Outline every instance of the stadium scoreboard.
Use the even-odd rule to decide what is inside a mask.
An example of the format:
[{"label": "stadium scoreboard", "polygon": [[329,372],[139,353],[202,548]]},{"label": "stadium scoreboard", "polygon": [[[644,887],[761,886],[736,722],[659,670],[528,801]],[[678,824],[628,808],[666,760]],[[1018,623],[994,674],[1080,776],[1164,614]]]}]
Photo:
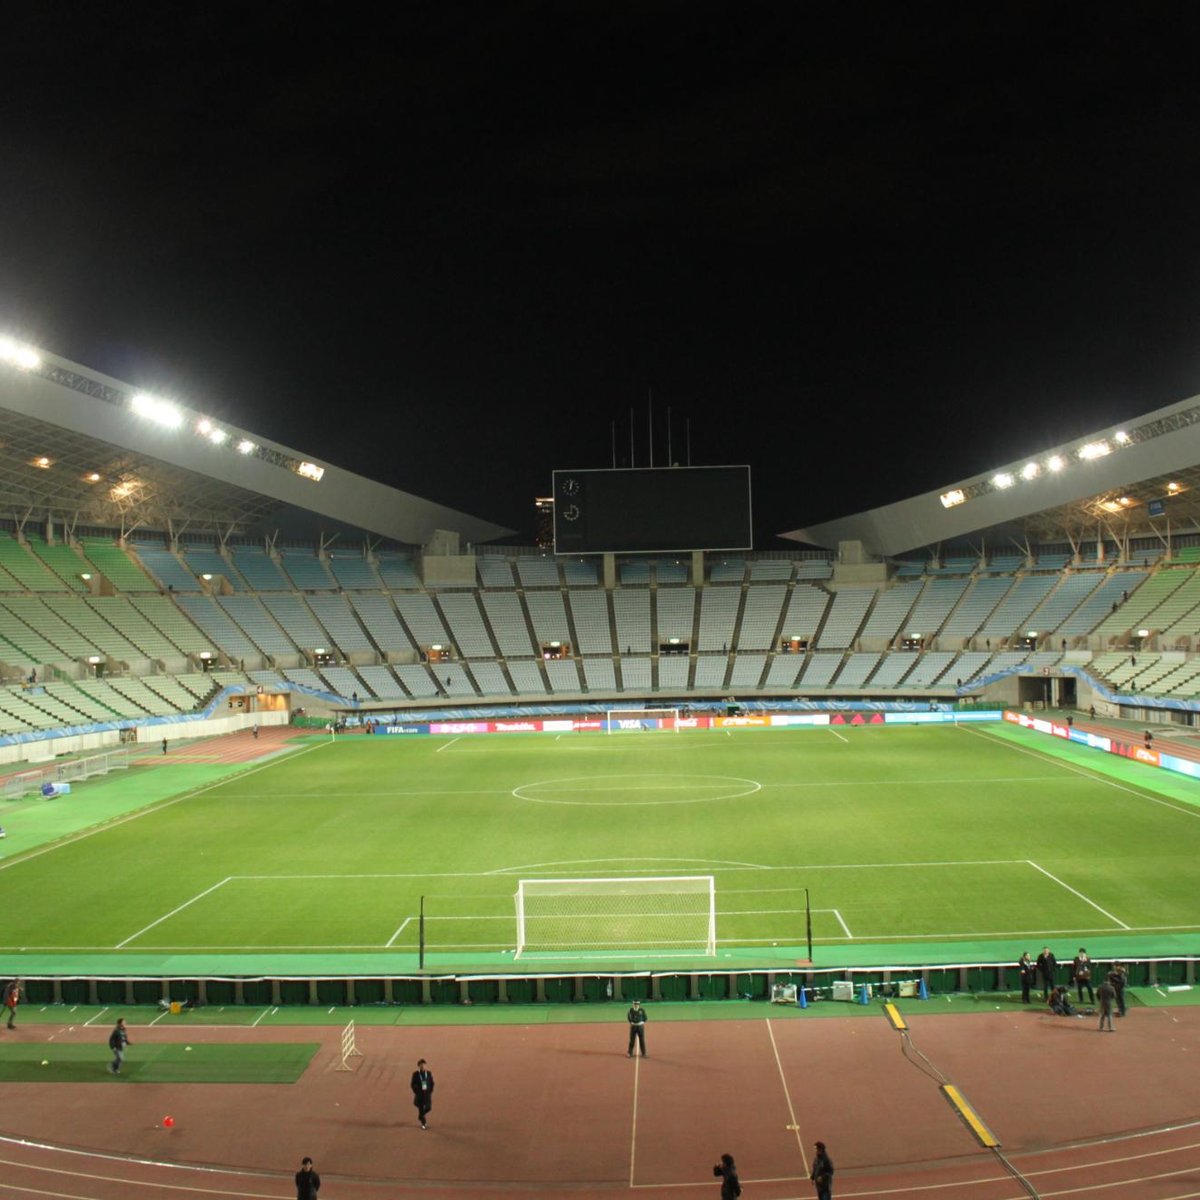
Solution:
[{"label": "stadium scoreboard", "polygon": [[560,470],[553,471],[554,547],[556,554],[685,552],[699,550],[748,550],[752,548],[750,466]]}]

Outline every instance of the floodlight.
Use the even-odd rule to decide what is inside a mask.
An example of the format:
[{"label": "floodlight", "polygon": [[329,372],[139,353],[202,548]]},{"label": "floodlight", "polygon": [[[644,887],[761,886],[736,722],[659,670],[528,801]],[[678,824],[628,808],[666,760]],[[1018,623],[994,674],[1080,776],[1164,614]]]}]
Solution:
[{"label": "floodlight", "polygon": [[966,497],[963,489],[954,489],[941,495],[940,500],[943,506],[946,508],[954,507],[964,502]]},{"label": "floodlight", "polygon": [[1105,456],[1111,452],[1111,448],[1107,440],[1100,440],[1086,444],[1077,451],[1078,458],[1086,461]]},{"label": "floodlight", "polygon": [[1038,464],[1034,462],[1028,462],[1022,469],[1020,473],[1024,480],[1029,481],[1036,477],[1040,472],[1040,468]]},{"label": "floodlight", "polygon": [[131,406],[137,414],[169,428],[178,428],[183,422],[183,416],[179,409],[165,401],[146,393],[138,393],[131,399]]},{"label": "floodlight", "polygon": [[1026,637],[1033,638],[1038,638],[1038,632],[1034,630],[1029,630]]},{"label": "floodlight", "polygon": [[101,478],[100,474],[96,472],[91,472],[82,477],[84,482],[95,483],[99,482]]},{"label": "floodlight", "polygon": [[1001,472],[992,477],[992,484],[999,489],[1007,489],[1014,485],[1014,478],[1012,474],[1008,472]]},{"label": "floodlight", "polygon": [[201,578],[206,581],[211,581],[213,577],[211,573],[203,573]]},{"label": "floodlight", "polygon": [[47,469],[53,465],[53,460],[45,456],[38,456],[31,460],[31,465],[41,469]]},{"label": "floodlight", "polygon": [[12,366],[22,370],[35,370],[42,364],[39,355],[29,347],[17,343],[6,337],[0,337],[0,360]]},{"label": "floodlight", "polygon": [[302,461],[296,466],[295,470],[297,474],[314,481],[320,481],[324,473],[324,468],[316,464],[306,461]]},{"label": "floodlight", "polygon": [[1130,440],[1129,435],[1124,431],[1117,431],[1114,436],[1114,439],[1118,444],[1123,445],[1127,444]]},{"label": "floodlight", "polygon": [[96,665],[102,663],[104,660],[102,656],[98,655],[92,655],[87,657],[87,662],[92,665]]},{"label": "floodlight", "polygon": [[1064,458],[1058,455],[1052,455],[1047,462],[1047,466],[1050,471],[1055,472],[1059,471],[1066,465]]},{"label": "floodlight", "polygon": [[1174,494],[1181,490],[1181,485],[1176,482],[1170,482],[1167,486],[1168,493]]},{"label": "floodlight", "polygon": [[1150,631],[1147,629],[1138,629],[1137,636],[1141,638],[1145,638],[1150,636]]},{"label": "floodlight", "polygon": [[206,436],[211,432],[214,427],[208,418],[201,418],[197,424],[197,431],[201,434]]},{"label": "floodlight", "polygon": [[237,448],[238,452],[244,455],[251,454],[257,448],[256,444],[248,439],[244,439],[238,442]]},{"label": "floodlight", "polygon": [[227,441],[229,436],[225,430],[213,427],[208,433],[207,436],[211,443],[218,446],[223,444]]},{"label": "floodlight", "polygon": [[92,577],[91,573],[87,572],[82,572],[80,578],[84,581],[90,581]]},{"label": "floodlight", "polygon": [[208,660],[214,657],[212,651],[200,651],[198,657],[202,660]]}]

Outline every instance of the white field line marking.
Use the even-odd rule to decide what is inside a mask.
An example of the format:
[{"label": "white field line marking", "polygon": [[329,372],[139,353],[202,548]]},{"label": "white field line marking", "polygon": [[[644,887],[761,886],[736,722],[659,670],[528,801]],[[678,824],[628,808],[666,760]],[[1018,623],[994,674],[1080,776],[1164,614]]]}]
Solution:
[{"label": "white field line marking", "polygon": [[1067,884],[1032,860],[1028,860],[1029,865],[1063,888],[1070,892],[1077,897],[1125,930],[1129,930],[1130,926],[1120,920],[1076,889]]},{"label": "white field line marking", "polygon": [[178,906],[141,929],[116,945],[115,949],[122,949],[129,943],[181,911],[205,897],[230,881],[234,877],[227,877]]},{"label": "white field line marking", "polygon": [[[63,838],[49,845],[0,862],[0,870],[7,869],[76,842],[142,817],[153,814],[227,784],[230,776],[158,804],[153,805]],[[239,778],[244,778],[276,765],[284,759],[274,758],[270,761],[237,774]],[[287,761],[320,747],[324,743],[317,743],[295,751],[287,757]]]},{"label": "white field line marking", "polygon": [[849,929],[838,909],[831,910],[844,931],[847,939],[853,939],[853,935]]},{"label": "white field line marking", "polygon": [[169,1010],[165,1010],[161,1013],[150,1022],[149,1021],[149,1026],[152,1026],[156,1024],[166,1016],[169,1012]]},{"label": "white field line marking", "polygon": [[393,934],[386,944],[386,948],[390,948],[413,918],[411,916],[406,918]]},{"label": "white field line marking", "polygon": [[805,1173],[809,1174],[810,1168],[803,1138],[801,1137],[785,1075],[772,1027],[771,1022],[768,1018],[765,1022],[771,1043],[779,1074],[789,1114],[789,1128],[794,1132],[797,1144],[801,1154]]},{"label": "white field line marking", "polygon": [[635,1061],[631,1132],[630,1157],[630,1187],[634,1187],[637,1126],[640,1068],[640,1060],[643,1055],[639,1055]]},{"label": "white field line marking", "polygon": [[460,737],[456,737],[440,746],[435,753],[439,753],[451,746],[460,739],[461,735]]},{"label": "white field line marking", "polygon": [[108,1011],[108,1006],[104,1006],[100,1011],[83,1023],[83,1027],[90,1025],[106,1012]]},{"label": "white field line marking", "polygon": [[251,1025],[250,1028],[257,1027],[260,1022],[269,1014],[273,1014],[278,1009],[267,1006]]},{"label": "white field line marking", "polygon": [[826,726],[829,732],[831,733],[841,741],[848,744],[848,739],[834,729],[830,726]]},{"label": "white field line marking", "polygon": [[985,731],[963,726],[964,731],[1002,745],[1015,752],[1034,757],[1045,763],[1052,763],[1061,769],[1081,776],[1085,778],[1131,795],[1140,800],[1152,802],[1168,808],[1182,815],[1200,819],[1200,811],[1190,808],[1181,807],[1174,803],[1114,781],[1095,771],[1057,760],[1036,749],[1016,745]]}]

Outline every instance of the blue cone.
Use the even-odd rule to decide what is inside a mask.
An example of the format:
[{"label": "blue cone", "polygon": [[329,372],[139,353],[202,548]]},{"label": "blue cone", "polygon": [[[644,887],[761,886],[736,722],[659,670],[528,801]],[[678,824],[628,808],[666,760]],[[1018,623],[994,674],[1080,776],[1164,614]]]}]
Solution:
[{"label": "blue cone", "polygon": [[925,978],[923,976],[920,980],[919,989],[919,999],[924,1000],[929,1000],[929,994]]},{"label": "blue cone", "polygon": [[870,1001],[869,1000],[868,985],[864,983],[860,985],[858,1000],[858,1003],[862,1005],[868,1005]]},{"label": "blue cone", "polygon": [[799,1001],[799,1007],[805,1010],[808,1006],[807,993],[807,987],[802,986],[798,989]]}]

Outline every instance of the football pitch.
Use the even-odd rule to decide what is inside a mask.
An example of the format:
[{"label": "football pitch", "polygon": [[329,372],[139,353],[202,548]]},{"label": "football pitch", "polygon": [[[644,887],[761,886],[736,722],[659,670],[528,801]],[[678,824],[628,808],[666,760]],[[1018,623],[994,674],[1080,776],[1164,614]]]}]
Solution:
[{"label": "football pitch", "polygon": [[[915,945],[1027,941],[1034,954],[1045,939],[1069,948],[1111,935],[1147,945],[1200,930],[1200,806],[1088,767],[1106,756],[1056,757],[990,726],[931,728],[882,727],[428,738],[312,737],[277,759],[4,862],[0,871],[3,954],[128,956],[304,956],[313,970],[331,956],[392,955],[394,970],[415,967],[423,897],[427,949],[432,961],[513,966],[517,939],[514,897],[519,880],[712,876],[715,882],[717,956],[745,958],[804,947],[808,898],[815,957],[868,945],[902,951]],[[639,944],[636,927],[619,950],[624,963],[661,952]],[[91,788],[125,786],[114,779],[77,789],[82,804]]]}]

